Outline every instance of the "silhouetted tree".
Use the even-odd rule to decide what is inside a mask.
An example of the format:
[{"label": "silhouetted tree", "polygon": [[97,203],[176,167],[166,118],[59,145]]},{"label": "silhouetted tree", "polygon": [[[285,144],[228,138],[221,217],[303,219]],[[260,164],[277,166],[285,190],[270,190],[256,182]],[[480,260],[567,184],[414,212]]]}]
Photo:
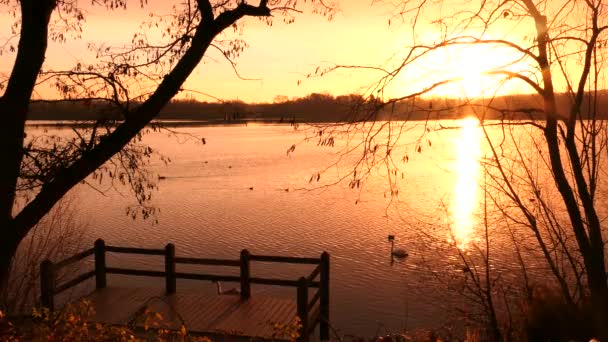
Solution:
[{"label": "silhouetted tree", "polygon": [[[489,201],[498,207],[512,227],[522,227],[535,241],[535,247],[544,258],[551,277],[565,301],[573,310],[587,302],[591,304],[596,336],[601,340],[608,340],[608,289],[605,250],[605,221],[599,216],[606,207],[605,200],[600,198],[599,188],[607,189],[599,179],[606,174],[608,126],[600,118],[605,110],[599,105],[606,57],[608,6],[601,0],[575,1],[571,0],[551,1],[542,0],[478,1],[455,4],[439,1],[404,0],[392,3],[395,15],[391,22],[407,22],[413,26],[412,43],[396,62],[397,68],[360,67],[365,70],[373,69],[383,74],[377,83],[368,89],[370,96],[383,96],[381,109],[391,109],[400,104],[405,105],[383,117],[387,122],[352,124],[349,131],[366,132],[357,152],[363,151],[347,179],[358,187],[374,168],[386,168],[392,187],[397,187],[397,171],[403,155],[395,155],[405,123],[390,120],[404,117],[395,112],[426,111],[431,119],[438,113],[464,113],[478,116],[492,153],[482,164],[488,178],[486,189]],[[426,102],[422,107],[420,97],[460,80],[441,75],[415,91],[395,97],[388,96],[388,89],[423,63],[436,63],[430,56],[439,53],[454,54],[457,48],[474,48],[480,46],[496,49],[487,58],[500,60],[495,67],[484,72],[498,84],[520,82],[536,95],[537,104],[502,100],[496,97]],[[523,120],[491,122],[488,118],[509,118],[514,114]],[[381,110],[371,110],[366,118],[371,121],[378,120]],[[337,66],[316,72],[322,74],[341,68],[353,69],[353,66]],[[428,25],[436,25],[437,33],[432,39],[428,31]],[[500,339],[500,333],[494,318],[493,338]],[[420,153],[424,148],[421,136],[415,149]],[[321,130],[325,138],[333,132],[326,128]],[[566,94],[559,99],[555,85]],[[417,34],[422,24],[426,34]],[[333,130],[339,135],[344,128]],[[490,126],[500,126],[496,131]]]},{"label": "silhouetted tree", "polygon": [[[92,46],[98,59],[88,64],[80,63],[68,71],[41,70],[49,40],[61,42],[73,36],[78,37],[85,16],[77,0],[1,0],[0,4],[8,8],[17,20],[13,28],[19,40],[17,47],[6,48],[16,51],[16,58],[8,79],[1,83],[4,93],[0,99],[0,114],[4,121],[0,129],[0,158],[3,168],[0,186],[0,288],[5,286],[11,262],[19,244],[27,234],[71,188],[82,182],[90,175],[100,178],[105,175],[130,186],[141,206],[141,212],[145,217],[154,210],[145,205],[155,185],[143,166],[153,152],[149,147],[137,144],[144,128],[181,89],[183,84],[210,48],[217,50],[231,62],[247,45],[240,39],[228,36],[227,30],[238,32],[242,29],[241,18],[256,16],[270,25],[273,17],[280,16],[289,24],[302,5],[295,0],[224,1],[190,0],[176,2],[171,16],[153,16],[143,28],[144,32],[135,34],[130,45],[117,48],[102,46]],[[74,137],[49,137],[25,136],[25,123],[33,91],[37,85],[51,85],[68,101],[85,99],[95,106],[103,105],[103,110],[115,115],[120,120],[99,120],[91,127],[74,129]],[[94,0],[93,4],[101,5],[110,10],[127,7],[127,0]],[[331,16],[333,9],[321,1],[312,1],[313,12]],[[158,30],[162,39],[158,41],[150,41],[146,32]],[[145,0],[140,0],[138,4],[145,6]]]}]

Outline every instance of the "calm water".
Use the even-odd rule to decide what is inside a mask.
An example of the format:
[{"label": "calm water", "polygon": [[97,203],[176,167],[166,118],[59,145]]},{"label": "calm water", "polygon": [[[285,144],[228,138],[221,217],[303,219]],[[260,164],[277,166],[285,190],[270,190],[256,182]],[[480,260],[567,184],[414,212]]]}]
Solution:
[{"label": "calm water", "polygon": [[[289,126],[263,125],[182,128],[178,131],[205,138],[206,145],[185,136],[174,137],[159,133],[146,135],[144,141],[173,161],[167,166],[155,160],[153,170],[166,178],[159,180],[159,190],[153,194],[153,203],[161,209],[156,223],[126,217],[125,208],[135,202],[127,189],[118,188],[115,192],[107,182],[99,186],[104,195],[84,185],[75,190],[79,211],[90,227],[87,233],[88,243],[101,236],[108,244],[160,248],[169,242],[175,243],[178,255],[226,258],[237,258],[240,250],[246,248],[255,254],[315,256],[326,250],[331,254],[331,318],[333,326],[343,334],[370,335],[448,324],[454,309],[468,310],[466,302],[447,288],[445,279],[463,276],[459,260],[453,253],[438,254],[441,246],[452,238],[465,251],[481,232],[478,217],[481,200],[479,159],[483,157],[481,130],[464,122],[464,128],[429,134],[432,144],[422,140],[423,153],[416,153],[416,144],[400,146],[410,161],[400,164],[403,174],[396,175],[400,188],[399,197],[392,202],[385,172],[378,170],[362,189],[350,189],[347,183],[314,189],[317,183],[309,184],[311,175],[331,165],[339,155],[339,147],[318,147],[315,142],[300,144],[289,156],[285,151],[305,135]],[[301,267],[256,265],[252,273],[257,276],[286,276],[295,279],[309,270]],[[152,268],[162,268],[160,259],[113,257],[109,263]],[[391,263],[387,234],[396,234],[396,245],[409,250],[410,258]],[[112,277],[109,284],[162,286],[162,280]],[[261,292],[282,296],[295,296],[295,289],[254,287],[254,294]],[[319,184],[326,184],[345,174],[345,163],[330,169]],[[215,289],[209,282],[179,282],[177,286],[211,292]],[[415,141],[425,127],[411,125],[405,140]],[[221,269],[199,269],[223,274]],[[452,228],[452,235],[445,229],[448,222]]]}]

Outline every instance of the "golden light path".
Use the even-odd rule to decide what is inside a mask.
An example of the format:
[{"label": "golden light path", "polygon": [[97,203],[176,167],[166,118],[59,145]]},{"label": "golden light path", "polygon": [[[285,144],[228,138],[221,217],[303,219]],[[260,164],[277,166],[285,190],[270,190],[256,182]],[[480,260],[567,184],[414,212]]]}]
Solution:
[{"label": "golden light path", "polygon": [[479,160],[481,153],[481,146],[482,132],[477,119],[473,118],[466,118],[459,121],[460,128],[460,133],[455,142],[454,147],[454,151],[456,155],[456,162],[454,170],[456,174],[456,179],[450,203],[449,213],[450,215],[450,227],[449,238],[460,250],[466,250],[473,237],[475,221],[474,214],[479,204],[478,195],[480,166],[479,165]]}]

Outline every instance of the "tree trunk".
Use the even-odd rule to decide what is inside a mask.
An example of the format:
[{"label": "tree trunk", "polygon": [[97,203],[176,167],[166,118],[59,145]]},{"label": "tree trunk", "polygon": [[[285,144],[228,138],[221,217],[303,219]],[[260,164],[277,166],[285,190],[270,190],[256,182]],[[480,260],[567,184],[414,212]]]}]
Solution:
[{"label": "tree trunk", "polygon": [[[37,78],[45,58],[48,36],[48,25],[51,14],[56,5],[56,0],[21,0],[21,29],[17,55],[7,86],[6,91],[0,100],[0,112],[3,122],[0,132],[2,145],[0,159],[3,163],[6,173],[0,179],[0,213],[3,221],[11,218],[15,194],[15,189],[22,157],[22,149],[24,137],[24,127],[30,100]],[[0,229],[5,229],[4,225]]]},{"label": "tree trunk", "polygon": [[[538,46],[539,52],[538,61],[543,77],[544,91],[543,95],[546,123],[544,134],[548,149],[555,184],[566,207],[579,250],[585,265],[595,328],[596,337],[603,341],[608,341],[608,288],[604,257],[604,246],[601,234],[601,227],[594,208],[593,199],[587,191],[587,185],[583,176],[577,149],[573,139],[575,118],[576,111],[571,113],[568,121],[558,115],[549,60],[549,42],[547,20],[539,11],[531,0],[523,0],[525,4],[536,23]],[[579,198],[583,203],[585,218],[581,212],[574,190],[570,184],[564,168],[564,164],[561,154],[558,133],[558,120],[568,124],[568,137],[565,141],[568,155],[571,161],[577,187],[579,191]],[[585,220],[588,224],[589,232],[585,228]]]},{"label": "tree trunk", "polygon": [[604,262],[596,257],[593,261],[587,263],[587,276],[590,293],[591,308],[593,313],[593,317],[596,337],[601,341],[608,341],[608,287]]},{"label": "tree trunk", "polygon": [[[0,235],[0,299],[7,298],[8,292],[8,285],[9,281],[12,262],[18,246],[18,244],[9,237]],[[6,303],[0,301],[0,310],[6,310]]]},{"label": "tree trunk", "polygon": [[0,293],[5,291],[11,261],[21,239],[16,236],[25,236],[26,232],[14,232],[13,217],[13,209],[23,153],[24,129],[30,99],[39,73],[45,58],[48,38],[48,26],[51,14],[56,6],[56,0],[21,0],[20,4],[21,10],[21,28],[17,56],[4,94],[0,99],[0,115],[4,123],[0,126],[0,159],[3,164],[4,172],[0,180]]}]

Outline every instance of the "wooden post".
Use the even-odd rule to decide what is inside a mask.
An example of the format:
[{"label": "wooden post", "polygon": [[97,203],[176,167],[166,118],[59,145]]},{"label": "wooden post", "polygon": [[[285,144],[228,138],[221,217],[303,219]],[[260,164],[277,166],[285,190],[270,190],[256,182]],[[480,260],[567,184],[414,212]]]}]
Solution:
[{"label": "wooden post", "polygon": [[52,311],[54,310],[54,292],[55,288],[54,265],[50,260],[46,259],[41,263],[40,268],[41,294],[41,305],[47,308]]},{"label": "wooden post", "polygon": [[107,286],[106,271],[105,245],[105,242],[102,238],[95,241],[94,247],[95,251],[94,253],[95,259],[95,270],[96,288],[99,289],[105,288]]},{"label": "wooden post", "polygon": [[240,274],[241,300],[245,300],[249,299],[251,295],[250,280],[250,253],[246,249],[242,249],[240,256]]},{"label": "wooden post", "polygon": [[176,277],[175,272],[176,274],[175,253],[175,247],[173,243],[168,243],[165,248],[165,262],[166,284],[166,294],[172,294],[176,292]]},{"label": "wooden post", "polygon": [[302,277],[298,280],[297,295],[297,314],[300,319],[301,323],[301,328],[300,335],[298,341],[300,342],[304,342],[308,341],[308,283],[306,277]]},{"label": "wooden post", "polygon": [[320,287],[320,341],[328,341],[330,338],[329,324],[330,320],[329,301],[329,286],[330,264],[330,257],[327,252],[323,252],[321,256]]}]

